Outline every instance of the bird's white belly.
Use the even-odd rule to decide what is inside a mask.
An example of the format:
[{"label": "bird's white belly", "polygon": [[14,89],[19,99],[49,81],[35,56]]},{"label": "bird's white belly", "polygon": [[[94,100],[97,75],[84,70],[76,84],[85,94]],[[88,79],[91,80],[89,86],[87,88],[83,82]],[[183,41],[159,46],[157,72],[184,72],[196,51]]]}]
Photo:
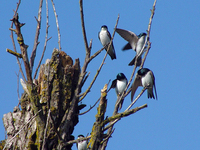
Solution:
[{"label": "bird's white belly", "polygon": [[142,37],[138,40],[136,50],[137,55],[140,54],[141,56],[140,52],[142,49],[144,45],[145,39],[145,37]]},{"label": "bird's white belly", "polygon": [[144,87],[148,86],[152,86],[153,84],[152,78],[150,72],[149,72],[143,77],[142,78],[142,86]]},{"label": "bird's white belly", "polygon": [[85,141],[81,141],[83,142],[79,143],[78,150],[87,150],[87,142]]},{"label": "bird's white belly", "polygon": [[109,36],[108,36],[106,31],[102,31],[100,34],[100,36],[101,42],[103,46],[107,45],[110,41],[110,40]]},{"label": "bird's white belly", "polygon": [[120,81],[118,80],[116,86],[116,88],[117,90],[118,88],[118,92],[116,89],[116,92],[118,95],[123,94],[121,93],[125,90],[126,86],[126,82],[124,81]]}]

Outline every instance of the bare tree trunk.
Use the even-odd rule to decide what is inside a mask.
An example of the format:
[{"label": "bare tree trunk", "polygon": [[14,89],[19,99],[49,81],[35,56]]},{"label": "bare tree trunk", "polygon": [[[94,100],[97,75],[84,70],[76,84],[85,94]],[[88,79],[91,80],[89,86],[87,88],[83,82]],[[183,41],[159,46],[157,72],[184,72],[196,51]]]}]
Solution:
[{"label": "bare tree trunk", "polygon": [[[5,114],[3,118],[4,125],[7,132],[7,136],[6,144],[8,149],[67,149],[71,149],[72,144],[68,145],[62,146],[65,141],[69,141],[75,139],[72,135],[75,126],[78,122],[78,116],[80,107],[78,107],[78,100],[75,100],[75,91],[78,81],[80,70],[79,62],[78,58],[73,66],[72,63],[72,59],[63,52],[59,52],[58,50],[54,49],[51,59],[41,66],[37,85],[33,84],[28,89],[29,93],[24,92],[21,98],[21,105],[22,109],[21,111],[16,107],[12,113]],[[75,105],[74,109],[70,111],[71,105]],[[68,120],[69,112],[72,118]],[[45,142],[44,148],[42,148],[44,140]],[[50,108],[50,114],[47,112]],[[49,122],[47,122],[48,118],[50,116]],[[46,126],[44,126],[48,123],[47,129]]]}]

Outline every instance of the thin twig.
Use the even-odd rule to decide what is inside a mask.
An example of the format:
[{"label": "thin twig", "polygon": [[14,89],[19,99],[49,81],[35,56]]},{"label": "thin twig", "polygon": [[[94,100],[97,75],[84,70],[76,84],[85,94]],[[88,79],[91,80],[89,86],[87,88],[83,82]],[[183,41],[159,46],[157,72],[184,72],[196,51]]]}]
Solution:
[{"label": "thin twig", "polygon": [[[82,113],[78,114],[81,115],[82,115],[88,112],[99,102],[100,98],[99,98],[92,107],[91,107],[86,111]],[[83,95],[85,93],[81,94],[80,93],[79,97]],[[110,82],[110,79],[107,84],[107,86]],[[108,95],[109,91],[109,89],[107,92]]]},{"label": "thin twig", "polygon": [[82,0],[79,1],[80,9],[81,21],[83,36],[85,45],[86,53],[89,53],[90,50],[88,46],[87,38],[85,28],[84,18],[83,9],[83,4]]},{"label": "thin twig", "polygon": [[103,48],[102,48],[94,54],[89,58],[88,63],[94,58],[100,54],[98,53],[100,53],[111,43],[106,44]]},{"label": "thin twig", "polygon": [[99,98],[92,107],[91,105],[90,108],[86,111],[82,113],[78,114],[81,115],[86,114],[88,112],[93,108],[94,108],[95,105],[99,102],[100,98]]},{"label": "thin twig", "polygon": [[115,128],[108,134],[110,135],[106,135],[108,136],[101,142],[103,143],[107,141],[111,136],[113,134],[115,130]]},{"label": "thin twig", "polygon": [[80,8],[81,22],[83,34],[83,36],[85,44],[86,51],[85,60],[82,68],[81,71],[77,87],[76,92],[77,90],[77,94],[80,94],[81,89],[83,85],[83,81],[85,80],[86,70],[88,65],[88,61],[90,57],[90,52],[92,51],[88,49],[87,36],[86,38],[85,27],[84,22],[83,7],[82,0],[79,1]]},{"label": "thin twig", "polygon": [[132,106],[133,105],[134,105],[136,101],[137,101],[147,88],[145,88],[147,87],[143,88],[139,95],[135,98],[135,99],[128,107],[125,111],[128,111]]},{"label": "thin twig", "polygon": [[[85,61],[82,69],[82,73],[80,73],[84,75],[80,75],[83,77],[81,84],[80,85],[81,88],[83,86],[89,74],[85,77],[86,71],[85,73],[88,63],[89,65],[89,62],[97,56],[98,56],[98,54],[104,50],[106,46],[110,45],[109,44],[109,43],[106,45],[94,54],[90,57],[89,58],[90,53],[86,54],[88,53],[86,53]],[[83,93],[78,95],[80,96],[79,97],[83,96],[85,94]]]},{"label": "thin twig", "polygon": [[143,68],[144,63],[146,59],[148,53],[151,47],[150,37],[150,33],[152,21],[153,17],[154,17],[155,11],[156,1],[158,0],[155,0],[153,5],[153,9],[151,10],[151,14],[148,26],[147,34],[146,41],[144,45],[145,47],[147,41],[148,46],[145,54],[141,64],[140,69]]},{"label": "thin twig", "polygon": [[38,70],[40,66],[44,56],[44,52],[45,53],[48,40],[49,40],[51,39],[51,37],[48,39],[48,30],[49,26],[48,21],[49,23],[48,9],[48,1],[46,0],[46,33],[44,46],[42,55],[39,62],[34,75],[34,80],[36,78]]},{"label": "thin twig", "polygon": [[20,130],[7,142],[6,143],[3,149],[4,150],[6,148],[7,144],[8,144],[21,132],[27,124],[35,118],[40,111],[42,111],[42,109],[41,109],[31,118],[30,119],[30,120],[26,122]]},{"label": "thin twig", "polygon": [[19,77],[20,69],[17,74],[16,72],[17,78],[17,88],[18,100],[19,101],[18,106],[18,108],[20,104],[20,100],[19,89]]},{"label": "thin twig", "polygon": [[53,8],[56,21],[57,29],[58,35],[58,39],[59,51],[61,51],[61,36],[58,22],[58,16],[56,12],[55,5],[53,2],[53,0],[51,0]]},{"label": "thin twig", "polygon": [[32,52],[30,59],[30,67],[31,73],[33,68],[35,57],[36,57],[36,53],[37,47],[39,43],[38,41],[41,27],[41,16],[42,10],[43,0],[40,0],[40,3],[38,13],[38,18],[36,18],[37,22],[36,32],[35,37],[34,44]]}]

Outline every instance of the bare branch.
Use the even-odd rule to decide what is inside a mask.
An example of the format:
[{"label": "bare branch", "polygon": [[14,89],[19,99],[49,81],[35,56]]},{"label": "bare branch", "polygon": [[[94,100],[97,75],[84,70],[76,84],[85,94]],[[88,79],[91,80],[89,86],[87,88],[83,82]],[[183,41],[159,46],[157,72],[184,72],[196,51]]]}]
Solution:
[{"label": "bare branch", "polygon": [[124,111],[124,112],[116,114],[115,116],[110,117],[103,122],[104,125],[108,123],[117,119],[118,120],[124,117],[126,117],[142,109],[147,107],[147,104],[145,104],[139,107],[134,108],[134,109]]},{"label": "bare branch", "polygon": [[58,39],[59,51],[61,51],[61,36],[58,22],[58,16],[56,12],[55,5],[53,2],[53,0],[51,0],[53,8],[56,21],[57,28],[58,34]]},{"label": "bare branch", "polygon": [[[77,94],[79,94],[83,85],[83,81],[85,80],[86,70],[88,65],[88,61],[90,57],[90,52],[92,51],[88,49],[88,45],[85,31],[84,19],[83,15],[84,17],[83,12],[83,7],[82,0],[79,1],[80,8],[81,22],[83,34],[85,44],[86,52],[85,60],[82,68],[81,71],[77,87]],[[90,42],[90,45],[92,45],[92,42]]]},{"label": "bare branch", "polygon": [[110,133],[111,134],[107,135],[107,137],[101,142],[103,143],[107,141],[111,136],[114,132],[115,131],[115,127]]},{"label": "bare branch", "polygon": [[140,69],[142,68],[146,59],[148,53],[151,47],[150,37],[150,33],[152,21],[153,17],[154,17],[155,11],[156,1],[158,0],[155,0],[153,5],[153,9],[151,10],[151,14],[148,26],[147,34],[146,41],[144,45],[145,46],[147,42],[148,45],[147,50],[141,64]]},{"label": "bare branch", "polygon": [[145,88],[147,87],[143,88],[139,95],[135,98],[135,99],[129,106],[125,111],[128,111],[132,106],[133,105],[134,105],[136,101],[137,101],[147,88]]},{"label": "bare branch", "polygon": [[[84,64],[82,69],[81,76],[82,77],[80,81],[81,81],[80,83],[80,87],[79,85],[80,89],[84,84],[90,73],[87,73],[89,74],[85,77],[86,72],[87,74],[86,70],[87,66],[91,60],[97,56],[98,56],[99,53],[103,51],[105,47],[109,45],[109,42],[108,44],[98,51],[93,55],[90,57],[89,56],[90,54],[89,53],[87,54],[86,55]],[[84,95],[85,94],[83,93],[78,96],[80,97]]]},{"label": "bare branch", "polygon": [[[21,63],[20,64],[19,59],[20,58],[16,57],[17,61],[17,63],[19,66],[20,71],[22,76],[24,80],[25,82],[26,80],[25,76],[22,70]],[[14,39],[13,36],[13,32],[11,29],[11,35],[10,35],[13,45],[14,51],[17,52]],[[19,0],[19,2],[17,4],[16,10],[14,12],[13,19],[16,14],[18,10],[19,6],[21,2],[21,0]],[[10,29],[11,28],[13,28],[13,23],[12,21]]]},{"label": "bare branch", "polygon": [[138,111],[142,109],[147,107],[147,104],[145,104],[139,107],[137,107],[133,109],[125,111],[114,116],[110,117],[106,120],[105,120],[104,124],[109,123],[107,122],[112,122],[110,124],[103,129],[103,131],[105,131],[111,127],[118,121],[123,117],[125,117]]},{"label": "bare branch", "polygon": [[82,113],[78,114],[81,115],[86,114],[88,112],[93,108],[94,108],[95,105],[99,102],[100,98],[99,98],[92,107],[91,105],[90,108],[86,111]]},{"label": "bare branch", "polygon": [[49,23],[48,9],[48,1],[46,0],[46,33],[44,46],[42,55],[37,67],[34,75],[34,79],[35,79],[39,68],[43,59],[46,48],[46,46],[49,39],[50,41],[51,38],[48,39],[48,30],[49,26],[48,21]]},{"label": "bare branch", "polygon": [[41,27],[41,16],[42,10],[43,0],[40,0],[40,3],[38,13],[38,18],[36,18],[37,22],[36,32],[35,37],[34,44],[32,52],[30,59],[30,65],[31,73],[33,68],[35,57],[36,57],[36,53],[37,47],[39,43],[38,41]]},{"label": "bare branch", "polygon": [[6,51],[7,52],[19,58],[22,58],[22,55],[7,48]]},{"label": "bare branch", "polygon": [[21,27],[25,24],[20,23],[18,19],[19,19],[19,17],[17,13],[11,20],[15,25],[16,29],[12,29],[12,31],[14,31],[17,35],[17,39],[20,46],[22,56],[24,63],[25,68],[28,82],[31,83],[32,83],[32,78],[31,74],[30,65],[29,63],[27,51],[28,45],[25,45],[22,33],[21,32]]},{"label": "bare branch", "polygon": [[[90,71],[84,78],[82,82],[81,87],[83,86],[90,74]],[[84,94],[80,94],[79,97],[80,97]],[[86,71],[85,73],[87,73]]]},{"label": "bare branch", "polygon": [[85,28],[84,18],[83,9],[83,4],[82,0],[79,0],[80,9],[81,21],[83,36],[85,45],[86,53],[90,53],[90,50],[88,46],[87,38]]},{"label": "bare branch", "polygon": [[94,54],[89,58],[88,63],[94,58],[100,54],[98,53],[100,53],[111,43],[109,43],[106,45]]},{"label": "bare branch", "polygon": [[[84,19],[83,8],[83,4],[82,0],[79,1],[80,7],[81,22],[83,35],[85,45],[86,53],[85,60],[83,66],[81,70],[81,72],[77,88],[79,92],[80,90],[81,92],[80,88],[81,89],[83,85],[83,81],[85,81],[86,70],[88,65],[90,61],[94,58],[102,51],[103,51],[104,48],[103,48],[97,52],[91,57],[90,57],[92,45],[92,39],[90,42],[89,48],[88,45],[86,34],[85,27]],[[90,90],[89,88],[86,93],[87,94]],[[85,97],[85,94],[82,95]],[[92,84],[91,85],[92,87]]]},{"label": "bare branch", "polygon": [[[129,110],[132,106],[132,105],[136,104],[135,103],[140,97],[144,92],[146,89],[146,87],[144,88],[143,89],[140,93],[135,99],[124,112],[130,111]],[[120,120],[120,119],[121,118],[117,119],[112,122],[106,127],[103,129],[104,131],[113,126],[116,122]],[[147,107],[147,104],[143,105],[138,108],[142,107],[140,108]],[[113,116],[115,116],[114,114]]]},{"label": "bare branch", "polygon": [[20,100],[19,89],[19,79],[20,69],[17,74],[16,72],[17,78],[17,91],[19,103],[18,104],[18,108],[20,104]]}]

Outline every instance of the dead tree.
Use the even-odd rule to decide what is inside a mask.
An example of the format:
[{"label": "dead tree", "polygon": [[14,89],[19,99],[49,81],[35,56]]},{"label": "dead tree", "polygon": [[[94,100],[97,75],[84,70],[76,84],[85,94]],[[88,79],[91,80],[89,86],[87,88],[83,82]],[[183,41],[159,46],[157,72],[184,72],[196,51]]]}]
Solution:
[{"label": "dead tree", "polygon": [[[119,102],[123,101],[130,92],[131,90],[130,84],[135,73],[136,65],[135,66],[126,88],[122,95],[118,99],[112,116],[105,118],[107,102],[106,96],[108,95],[107,84],[102,88],[99,100],[99,104],[97,108],[96,120],[93,125],[90,135],[84,138],[75,140],[73,133],[74,128],[79,122],[79,118],[80,110],[84,108],[86,105],[80,103],[87,95],[97,78],[104,64],[107,54],[107,52],[91,83],[85,92],[80,91],[90,74],[87,71],[87,66],[105,47],[102,48],[91,56],[92,40],[88,43],[84,21],[83,4],[82,0],[80,0],[80,10],[83,36],[86,54],[84,63],[82,67],[80,65],[79,59],[74,60],[65,52],[61,50],[60,33],[56,11],[53,0],[51,0],[55,15],[58,32],[58,38],[59,48],[53,50],[51,58],[46,60],[45,64],[41,64],[48,40],[48,30],[49,26],[48,21],[48,4],[46,0],[46,7],[47,13],[45,45],[41,59],[33,76],[33,69],[38,43],[39,45],[38,38],[40,33],[41,19],[41,15],[43,0],[40,0],[40,4],[38,13],[36,33],[34,44],[30,59],[27,54],[28,46],[24,43],[23,34],[20,29],[26,24],[20,22],[19,15],[17,12],[21,1],[19,0],[17,7],[11,20],[12,21],[10,29],[11,31],[11,38],[13,42],[14,51],[7,49],[8,52],[16,56],[22,78],[20,81],[24,91],[20,99],[21,111],[17,105],[12,113],[4,114],[3,119],[4,125],[7,132],[7,139],[2,142],[4,149],[16,149],[23,150],[27,149],[32,150],[46,150],[55,149],[70,150],[73,144],[85,139],[89,140],[88,148],[95,150],[105,150],[109,139],[114,131],[113,128],[114,124],[122,118],[130,115],[142,109],[147,107],[147,104],[131,109],[132,105],[136,102],[146,89],[145,87],[141,92],[125,111],[121,113],[118,113]],[[151,24],[155,10],[156,0],[155,0],[148,25],[146,42],[147,48],[140,68],[142,68],[151,46],[150,39],[150,34]],[[17,40],[20,47],[20,52],[17,52],[13,36],[13,31],[17,36]],[[109,48],[114,37],[119,18],[118,16],[112,37],[111,42],[107,45]],[[37,72],[40,67],[38,78],[36,80]],[[23,67],[20,62],[22,58],[24,66]],[[25,71],[25,75],[22,69],[24,67]],[[96,104],[90,108],[91,110]]]}]

